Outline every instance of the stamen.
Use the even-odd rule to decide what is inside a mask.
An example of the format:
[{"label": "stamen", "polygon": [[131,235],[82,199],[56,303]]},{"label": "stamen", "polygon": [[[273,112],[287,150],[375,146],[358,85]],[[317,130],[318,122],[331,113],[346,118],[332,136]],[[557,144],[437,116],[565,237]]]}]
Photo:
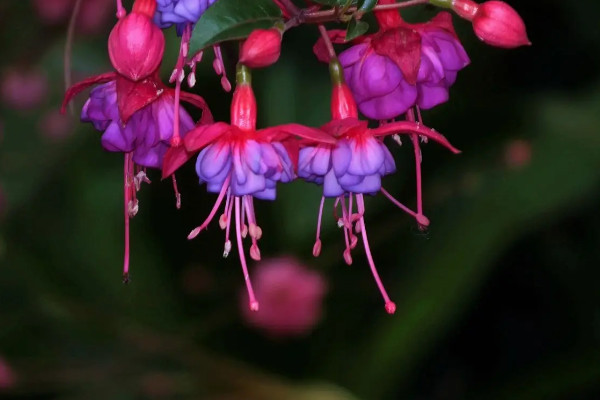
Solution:
[{"label": "stamen", "polygon": [[174,108],[173,131],[173,135],[171,139],[171,147],[178,147],[181,143],[181,139],[179,130],[180,126],[179,122],[180,118],[179,114],[180,108],[181,83],[185,75],[183,70],[185,61],[187,54],[191,32],[191,27],[189,23],[184,29],[180,46],[179,56],[171,79],[176,78],[176,85],[174,95]]},{"label": "stamen", "polygon": [[188,236],[188,240],[194,239],[201,231],[207,227],[214,217],[223,200],[229,187],[230,177],[229,175],[224,182],[222,188],[214,205],[210,213],[204,222],[199,226],[192,230]]},{"label": "stamen", "polygon": [[215,54],[215,58],[213,62],[213,67],[216,73],[221,76],[221,84],[223,88],[226,92],[230,92],[232,87],[227,77],[227,76],[223,60],[220,46],[216,45],[217,46],[213,46],[214,54]]},{"label": "stamen", "polygon": [[425,227],[429,226],[429,219],[425,215],[417,213],[401,203],[382,187],[381,186],[381,191],[392,203],[405,212],[415,218],[419,225]]},{"label": "stamen", "polygon": [[176,201],[176,208],[179,209],[181,208],[181,195],[178,189],[175,173],[172,174],[172,179],[173,187],[175,195]]},{"label": "stamen", "polygon": [[[344,196],[339,196],[342,209],[342,213],[343,215],[341,219],[343,228],[346,248],[343,253],[344,259],[348,266],[352,264],[351,249],[347,226],[345,224],[347,212],[346,209]],[[339,220],[338,223],[339,226]]]},{"label": "stamen", "polygon": [[117,10],[116,17],[119,19],[123,18],[126,14],[126,11],[122,4],[122,0],[116,0],[116,4]]},{"label": "stamen", "polygon": [[255,297],[248,271],[245,258],[241,234],[241,223],[240,212],[241,210],[240,199],[237,195],[235,198],[235,208],[236,230],[237,243],[238,251],[246,285],[248,293],[249,299],[249,304],[250,310],[255,311],[259,311],[259,304]]},{"label": "stamen", "polygon": [[246,210],[245,202],[242,201],[241,206],[242,206],[241,215],[242,220],[241,222],[242,230],[241,234],[243,238],[247,238],[246,237],[248,233],[248,228],[246,224],[245,225],[246,214]]},{"label": "stamen", "polygon": [[132,153],[126,153],[124,159],[124,234],[125,238],[124,243],[123,279],[123,283],[129,283],[130,280],[129,273],[130,245],[130,212],[129,208],[131,199],[130,194],[130,181],[129,176]]},{"label": "stamen", "polygon": [[242,196],[242,200],[245,205],[245,209],[248,221],[249,227],[248,231],[252,240],[252,244],[250,250],[250,257],[257,261],[260,261],[261,257],[259,248],[257,244],[257,240],[261,237],[258,234],[262,235],[262,232],[256,223],[255,215],[252,201],[253,197],[249,195]]},{"label": "stamen", "polygon": [[[226,238],[225,247],[226,251],[227,249],[227,243],[231,243],[230,239],[229,241],[230,230],[232,211],[233,206],[234,202],[230,200],[230,194],[228,193],[226,205],[226,216],[227,222],[225,234],[225,240]],[[224,252],[223,257],[227,257],[229,253],[229,251],[225,252],[227,253]]]},{"label": "stamen", "polygon": [[316,239],[313,248],[313,256],[317,258],[320,254],[322,245],[321,243],[320,236],[322,217],[324,205],[325,198],[326,197],[322,196],[319,209],[316,235]]},{"label": "stamen", "polygon": [[140,169],[137,173],[134,178],[134,182],[136,191],[139,191],[142,183],[146,183],[150,184],[151,182],[146,173],[145,167],[144,169]]},{"label": "stamen", "polygon": [[368,240],[364,218],[365,209],[363,195],[361,194],[357,194],[357,201],[359,212],[362,215],[360,219],[361,230],[365,251],[373,276],[378,287],[385,302],[385,307],[386,311],[390,314],[394,313],[396,309],[395,303],[391,301],[382,283],[374,263],[371,252]]},{"label": "stamen", "polygon": [[203,51],[200,51],[194,55],[188,65],[190,66],[191,70],[191,71],[188,75],[188,85],[191,89],[195,86],[196,82],[196,68],[198,63],[202,61]]},{"label": "stamen", "polygon": [[[423,215],[422,194],[422,175],[421,170],[422,156],[420,148],[419,139],[417,134],[411,134],[410,136],[414,148],[415,160],[416,175],[417,195],[417,214]],[[411,108],[407,113],[407,120],[414,122],[415,120],[415,116],[414,112]]]}]

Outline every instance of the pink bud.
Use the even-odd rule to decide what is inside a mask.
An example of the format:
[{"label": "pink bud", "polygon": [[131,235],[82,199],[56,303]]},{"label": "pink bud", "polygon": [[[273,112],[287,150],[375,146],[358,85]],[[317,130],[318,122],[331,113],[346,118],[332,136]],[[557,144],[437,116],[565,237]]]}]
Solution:
[{"label": "pink bud", "polygon": [[159,67],[164,53],[165,41],[163,33],[152,21],[145,13],[137,13],[134,8],[134,12],[121,19],[115,26],[110,34],[108,47],[110,59],[113,66],[121,75],[133,81],[138,81],[147,77],[151,74]]},{"label": "pink bud", "polygon": [[[505,48],[512,48],[531,44],[527,36],[525,24],[519,15],[514,9],[504,2],[500,1],[488,1],[479,5],[475,10],[472,20],[473,26],[475,33],[481,40],[490,45]],[[455,1],[456,6],[469,1]]]},{"label": "pink bud", "polygon": [[240,54],[240,62],[245,65],[251,68],[261,68],[271,65],[277,61],[280,55],[281,50],[282,32],[275,27],[270,29],[257,29],[252,32],[243,44]]},{"label": "pink bud", "polygon": [[256,296],[260,301],[260,307],[257,311],[249,309],[245,292],[241,300],[241,309],[246,321],[253,326],[262,330],[270,336],[276,337],[304,335],[312,330],[321,317],[323,300],[326,290],[326,284],[321,274],[307,268],[296,259],[289,257],[283,257],[263,261],[257,265],[254,277],[254,285]]}]

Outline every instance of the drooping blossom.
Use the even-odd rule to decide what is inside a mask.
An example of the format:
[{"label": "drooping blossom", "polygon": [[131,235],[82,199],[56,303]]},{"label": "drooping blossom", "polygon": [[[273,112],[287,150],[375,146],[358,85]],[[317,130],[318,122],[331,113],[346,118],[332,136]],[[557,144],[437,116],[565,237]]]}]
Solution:
[{"label": "drooping blossom", "polygon": [[39,106],[44,100],[48,93],[48,83],[46,74],[42,71],[36,68],[30,69],[22,69],[15,67],[5,71],[2,75],[0,84],[0,88],[2,100],[8,107],[19,110],[30,110]]},{"label": "drooping blossom", "polygon": [[[331,110],[333,120],[320,128],[338,141],[334,145],[326,143],[303,147],[299,152],[298,175],[308,181],[323,185],[323,196],[320,204],[316,239],[312,254],[318,256],[321,250],[320,229],[325,197],[336,197],[335,206],[341,205],[341,216],[338,220],[338,225],[343,228],[346,246],[343,256],[347,264],[352,264],[351,250],[357,245],[358,238],[355,234],[361,234],[371,271],[384,300],[386,312],[391,313],[395,312],[395,305],[390,299],[381,281],[371,254],[364,217],[365,213],[364,194],[373,195],[380,191],[396,205],[414,217],[420,225],[428,226],[429,221],[420,211],[414,212],[394,199],[381,185],[381,177],[395,172],[395,164],[392,156],[382,140],[387,135],[407,134],[426,137],[438,142],[454,152],[458,152],[443,136],[421,124],[409,121],[394,122],[375,129],[369,129],[366,121],[359,121],[356,104],[349,89],[344,80],[340,63],[334,57],[330,62],[333,85]],[[355,201],[358,213],[353,210]]]},{"label": "drooping blossom", "polygon": [[242,313],[246,321],[252,326],[273,337],[288,337],[304,335],[311,331],[318,322],[322,314],[322,304],[326,289],[326,282],[322,275],[315,271],[309,269],[297,259],[290,257],[281,257],[264,260],[257,265],[254,277],[256,296],[261,299],[261,309],[257,312],[251,312],[246,306],[242,307]]},{"label": "drooping blossom", "polygon": [[[82,111],[81,117],[83,121],[92,123],[96,129],[104,132],[101,141],[105,150],[124,153],[124,206],[125,232],[124,281],[129,281],[129,220],[137,214],[139,205],[136,196],[142,182],[150,182],[146,175],[146,168],[161,168],[164,155],[169,145],[178,145],[186,132],[194,126],[192,119],[179,104],[179,98],[203,110],[200,124],[212,121],[212,116],[205,101],[199,96],[167,87],[160,79],[157,65],[155,70],[148,72],[149,63],[142,69],[129,68],[127,60],[112,57],[112,63],[126,67],[89,78],[74,85],[67,90],[61,111],[64,113],[70,100],[84,89],[93,85],[101,85],[94,88]],[[125,32],[120,40],[122,48],[129,48],[128,39],[133,47],[140,46],[155,54],[162,51],[151,46],[165,46],[163,41],[154,39],[154,34],[137,36],[132,32]],[[135,0],[132,13],[149,19],[154,13],[155,0]],[[117,14],[121,22],[129,18],[119,1],[119,5]],[[173,177],[178,208],[180,203],[180,197]]]},{"label": "drooping blossom", "polygon": [[231,106],[231,125],[221,122],[200,126],[189,132],[183,140],[184,146],[171,148],[167,152],[163,166],[163,177],[169,176],[181,165],[200,150],[196,163],[196,170],[201,184],[205,184],[209,192],[218,193],[218,197],[213,208],[205,221],[188,235],[188,239],[193,239],[212,221],[223,201],[225,201],[224,211],[219,220],[220,227],[225,230],[224,258],[228,256],[232,246],[229,236],[231,220],[234,214],[237,245],[241,264],[248,292],[250,309],[256,311],[259,305],[250,282],[242,240],[248,233],[251,239],[250,256],[255,260],[260,260],[261,256],[257,241],[262,237],[262,230],[257,223],[254,210],[254,198],[266,200],[274,200],[276,195],[276,183],[281,182],[289,182],[295,177],[294,166],[300,141],[296,137],[313,142],[335,143],[335,140],[315,129],[296,124],[290,124],[256,130],[256,102],[252,88],[249,69],[239,63],[237,75],[237,83]]},{"label": "drooping blossom", "polygon": [[[450,87],[456,80],[458,71],[465,67],[470,61],[454,31],[450,13],[441,12],[429,22],[420,24],[409,24],[403,21],[397,11],[393,10],[375,12],[381,28],[378,33],[361,38],[360,42],[340,54],[339,59],[344,68],[345,78],[354,95],[360,111],[370,119],[387,120],[395,118],[405,113],[410,107],[417,106],[424,109],[428,109],[448,100]],[[338,34],[337,41],[343,40]],[[381,4],[390,2],[385,0]]]}]

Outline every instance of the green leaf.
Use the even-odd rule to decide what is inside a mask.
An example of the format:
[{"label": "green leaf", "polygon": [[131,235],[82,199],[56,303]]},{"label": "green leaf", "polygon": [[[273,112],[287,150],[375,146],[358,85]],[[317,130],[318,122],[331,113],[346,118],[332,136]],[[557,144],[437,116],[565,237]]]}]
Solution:
[{"label": "green leaf", "polygon": [[350,41],[364,34],[368,31],[369,27],[368,23],[353,18],[349,23],[347,28],[346,35],[346,41]]},{"label": "green leaf", "polygon": [[336,7],[334,6],[340,7],[344,7],[349,6],[356,5],[357,1],[358,0],[313,0],[314,3],[317,3],[329,6]]},{"label": "green leaf", "polygon": [[190,51],[193,53],[220,42],[246,38],[254,29],[268,29],[281,19],[281,9],[271,0],[219,0],[206,11],[195,26],[190,43]]},{"label": "green leaf", "polygon": [[377,4],[377,0],[363,0],[359,7],[358,11],[363,13],[371,11]]}]

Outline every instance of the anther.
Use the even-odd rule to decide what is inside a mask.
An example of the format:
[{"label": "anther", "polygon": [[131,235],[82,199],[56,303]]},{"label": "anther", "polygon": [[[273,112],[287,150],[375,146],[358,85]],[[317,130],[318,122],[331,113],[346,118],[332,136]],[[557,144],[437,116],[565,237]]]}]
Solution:
[{"label": "anther", "polygon": [[258,261],[262,260],[261,259],[261,256],[260,251],[257,245],[255,244],[253,244],[250,248],[250,256],[253,260]]},{"label": "anther", "polygon": [[320,254],[322,246],[322,244],[320,239],[317,239],[314,244],[312,253],[314,257],[318,257]]},{"label": "anther", "polygon": [[128,203],[128,213],[130,218],[133,218],[138,213],[139,209],[139,202],[136,198],[135,200],[130,200]]},{"label": "anther", "polygon": [[226,214],[222,214],[219,218],[219,225],[222,230],[226,229],[226,228],[228,224],[228,219]]},{"label": "anther", "polygon": [[232,248],[232,244],[230,240],[227,240],[224,245],[224,247],[223,258],[227,258]]},{"label": "anther", "polygon": [[344,261],[345,261],[347,265],[351,265],[353,261],[352,258],[351,253],[349,248],[348,247],[345,251],[344,249],[343,255]]}]

